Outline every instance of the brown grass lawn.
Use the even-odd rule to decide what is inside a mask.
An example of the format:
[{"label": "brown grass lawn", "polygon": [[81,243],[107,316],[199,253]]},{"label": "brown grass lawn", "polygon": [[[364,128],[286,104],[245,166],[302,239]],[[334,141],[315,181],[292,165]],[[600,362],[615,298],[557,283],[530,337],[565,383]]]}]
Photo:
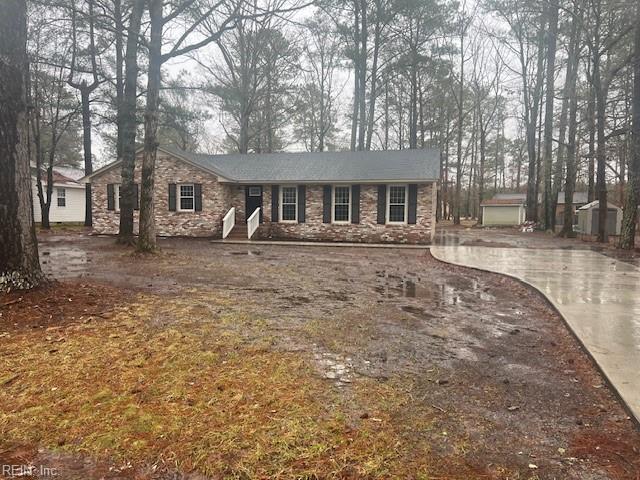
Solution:
[{"label": "brown grass lawn", "polygon": [[[428,429],[432,413],[414,404],[411,422],[394,418],[400,406],[414,403],[405,386],[360,379],[351,387],[355,402],[369,405],[354,422],[353,413],[331,386],[315,375],[312,367],[297,354],[271,351],[266,338],[250,343],[245,338],[261,326],[260,319],[223,314],[214,322],[202,322],[211,308],[224,307],[230,299],[206,297],[207,308],[193,299],[203,299],[202,293],[192,292],[189,301],[163,299],[152,295],[136,295],[131,304],[115,308],[107,319],[79,314],[76,322],[62,327],[13,332],[0,348],[5,367],[0,396],[0,436],[3,444],[30,444],[142,465],[151,463],[168,468],[234,478],[349,477],[376,477],[398,476],[427,479],[430,470],[428,442],[408,443],[405,437],[415,428]],[[172,318],[170,326],[157,327],[162,318]],[[237,328],[226,327],[242,325],[245,335],[240,337]]]}]

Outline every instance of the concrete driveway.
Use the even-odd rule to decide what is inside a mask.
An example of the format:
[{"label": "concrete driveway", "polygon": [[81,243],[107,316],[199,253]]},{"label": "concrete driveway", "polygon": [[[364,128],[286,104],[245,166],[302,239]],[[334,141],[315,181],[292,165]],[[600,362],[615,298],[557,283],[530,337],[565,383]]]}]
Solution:
[{"label": "concrete driveway", "polygon": [[431,252],[435,258],[447,262],[513,276],[531,285],[543,293],[565,318],[567,323],[595,360],[636,418],[640,423],[640,268],[588,250],[501,248],[470,246],[433,246]]}]

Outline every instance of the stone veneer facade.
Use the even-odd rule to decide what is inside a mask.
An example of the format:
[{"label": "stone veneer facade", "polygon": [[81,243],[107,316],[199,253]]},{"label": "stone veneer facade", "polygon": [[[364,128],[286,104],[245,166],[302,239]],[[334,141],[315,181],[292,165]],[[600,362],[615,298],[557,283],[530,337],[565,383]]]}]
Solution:
[{"label": "stone veneer facade", "polygon": [[[341,224],[323,223],[323,185],[306,185],[305,223],[283,223],[271,221],[271,185],[263,185],[263,222],[253,238],[313,241],[334,241],[427,244],[433,240],[435,221],[436,183],[417,184],[417,201],[416,224],[392,225],[377,223],[377,207],[378,185],[360,184],[360,222],[356,224]],[[246,222],[245,207],[245,186],[219,182],[215,175],[181,160],[159,151],[157,160],[155,185],[156,191],[155,208],[157,233],[162,236],[192,236],[221,238],[222,218],[232,206],[236,206],[236,224]],[[92,180],[94,232],[104,234],[117,234],[119,222],[119,212],[107,210],[107,184],[120,184],[120,167],[116,166],[96,175]],[[202,183],[202,212],[168,211],[168,187],[169,183]],[[140,160],[135,170],[135,182],[140,183]],[[135,225],[137,230],[138,211],[135,211]]]},{"label": "stone veneer facade", "polygon": [[[222,229],[222,219],[228,210],[230,186],[219,182],[216,176],[206,171],[159,151],[156,163],[155,186],[155,210],[157,235],[164,236],[220,237]],[[119,165],[92,177],[93,223],[94,232],[102,234],[117,234],[119,227],[119,211],[107,210],[107,185],[121,183],[121,170]],[[196,212],[170,211],[168,203],[169,183],[202,183],[202,211]],[[141,156],[138,156],[134,176],[135,182],[139,184],[141,177]],[[134,229],[137,234],[139,211],[134,211]]]}]

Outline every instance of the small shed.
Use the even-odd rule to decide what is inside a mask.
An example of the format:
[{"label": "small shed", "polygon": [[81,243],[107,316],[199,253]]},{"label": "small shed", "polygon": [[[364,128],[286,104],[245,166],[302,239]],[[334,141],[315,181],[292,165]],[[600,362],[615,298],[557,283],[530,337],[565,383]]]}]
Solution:
[{"label": "small shed", "polygon": [[[597,235],[599,228],[599,201],[597,200],[583,206],[578,209],[578,221],[577,232],[587,235]],[[608,202],[607,207],[607,235],[620,235],[622,219],[622,209],[614,204]]]},{"label": "small shed", "polygon": [[482,226],[512,226],[522,224],[525,220],[525,202],[523,197],[515,197],[508,198],[495,198],[483,201],[481,205],[482,211]]}]

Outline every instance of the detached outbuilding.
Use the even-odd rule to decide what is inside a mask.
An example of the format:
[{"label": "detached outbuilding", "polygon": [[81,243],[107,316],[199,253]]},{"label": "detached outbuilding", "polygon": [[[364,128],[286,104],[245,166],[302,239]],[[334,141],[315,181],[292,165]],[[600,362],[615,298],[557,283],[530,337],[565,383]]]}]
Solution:
[{"label": "detached outbuilding", "polygon": [[[599,228],[599,201],[597,200],[580,207],[577,211],[578,221],[577,231],[584,235],[597,235]],[[614,204],[608,202],[607,207],[607,227],[606,229],[607,235],[620,235],[622,219],[622,209]]]},{"label": "detached outbuilding", "polygon": [[525,199],[523,195],[517,194],[510,196],[497,196],[491,199],[483,201],[481,205],[482,211],[482,226],[513,226],[522,224],[525,220]]}]

